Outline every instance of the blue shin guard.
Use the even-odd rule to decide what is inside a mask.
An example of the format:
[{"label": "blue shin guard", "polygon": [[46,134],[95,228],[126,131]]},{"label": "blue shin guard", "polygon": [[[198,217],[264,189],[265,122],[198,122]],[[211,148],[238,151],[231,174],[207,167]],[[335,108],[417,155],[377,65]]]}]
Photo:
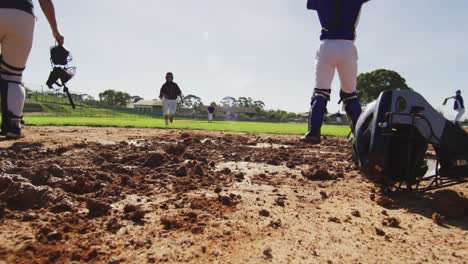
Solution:
[{"label": "blue shin guard", "polygon": [[341,90],[340,95],[341,101],[343,102],[345,110],[351,122],[351,129],[354,134],[355,126],[362,112],[360,101],[356,93],[346,93],[342,91]]},{"label": "blue shin guard", "polygon": [[321,129],[326,111],[327,104],[330,98],[330,90],[326,89],[315,89],[314,95],[311,101],[311,107],[309,115],[309,124],[308,131],[305,137],[320,137]]}]

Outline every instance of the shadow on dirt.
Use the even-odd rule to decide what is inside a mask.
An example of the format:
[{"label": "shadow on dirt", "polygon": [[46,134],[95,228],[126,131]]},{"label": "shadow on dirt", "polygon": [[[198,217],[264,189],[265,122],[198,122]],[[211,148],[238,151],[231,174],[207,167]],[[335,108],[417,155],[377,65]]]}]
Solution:
[{"label": "shadow on dirt", "polygon": [[406,209],[411,212],[415,213],[427,218],[433,219],[433,214],[438,214],[444,218],[439,224],[442,226],[451,226],[460,228],[464,230],[468,230],[468,198],[467,198],[453,190],[438,190],[438,191],[422,194],[414,193],[406,191],[399,191],[388,194],[388,197],[392,199],[391,207],[396,209],[401,208]]}]

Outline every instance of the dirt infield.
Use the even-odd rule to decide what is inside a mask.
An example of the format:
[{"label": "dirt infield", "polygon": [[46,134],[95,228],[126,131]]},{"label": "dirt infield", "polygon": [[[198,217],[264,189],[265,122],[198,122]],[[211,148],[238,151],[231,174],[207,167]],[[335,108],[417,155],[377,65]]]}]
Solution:
[{"label": "dirt infield", "polygon": [[298,137],[185,131],[116,128],[39,127],[26,129],[27,138],[16,142],[0,141],[0,263],[157,263],[161,262],[174,263],[381,263],[468,263],[467,229],[468,225],[468,185],[462,185],[423,195],[403,193],[388,196],[381,194],[375,186],[361,176],[352,163],[349,144],[345,139],[328,138],[319,146],[311,147],[298,141]]}]

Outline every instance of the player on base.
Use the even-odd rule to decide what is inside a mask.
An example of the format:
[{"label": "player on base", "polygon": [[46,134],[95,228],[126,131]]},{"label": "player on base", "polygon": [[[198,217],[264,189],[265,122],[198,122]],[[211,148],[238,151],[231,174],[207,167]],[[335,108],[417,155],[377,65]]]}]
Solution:
[{"label": "player on base", "polygon": [[178,85],[173,81],[174,77],[172,73],[168,72],[166,75],[166,83],[161,87],[160,92],[159,98],[163,101],[163,114],[165,121],[166,126],[173,122],[173,118],[177,110],[177,100],[179,96],[182,100],[182,93]]},{"label": "player on base", "polygon": [[321,141],[321,128],[326,110],[327,104],[330,99],[332,81],[337,70],[341,81],[340,102],[343,102],[347,114],[351,122],[351,127],[354,132],[354,127],[361,113],[361,107],[359,99],[356,93],[358,62],[358,54],[354,41],[356,37],[356,28],[358,23],[362,5],[370,0],[308,0],[307,5],[308,9],[317,11],[320,22],[322,26],[322,30],[320,38],[322,42],[316,56],[315,88],[311,103],[311,108],[309,116],[309,124],[308,131],[302,141],[312,144],[319,144]]}]

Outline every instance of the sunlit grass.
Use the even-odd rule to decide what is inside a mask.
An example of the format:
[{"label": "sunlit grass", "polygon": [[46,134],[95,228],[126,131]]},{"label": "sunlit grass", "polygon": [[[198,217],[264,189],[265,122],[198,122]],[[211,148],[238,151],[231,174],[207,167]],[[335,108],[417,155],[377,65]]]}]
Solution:
[{"label": "sunlit grass", "polygon": [[[38,116],[25,116],[26,125],[39,126],[80,126],[103,127],[121,127],[144,128],[161,128],[203,130],[212,131],[226,131],[252,133],[279,134],[301,135],[305,133],[307,129],[307,124],[299,123],[271,123],[257,122],[235,121],[217,121],[210,123],[204,120],[176,119],[174,123],[168,126],[164,125],[164,120],[160,118],[118,118],[96,117]],[[343,126],[325,125],[322,129],[322,134],[331,136],[346,137],[349,133],[349,127]]]}]

